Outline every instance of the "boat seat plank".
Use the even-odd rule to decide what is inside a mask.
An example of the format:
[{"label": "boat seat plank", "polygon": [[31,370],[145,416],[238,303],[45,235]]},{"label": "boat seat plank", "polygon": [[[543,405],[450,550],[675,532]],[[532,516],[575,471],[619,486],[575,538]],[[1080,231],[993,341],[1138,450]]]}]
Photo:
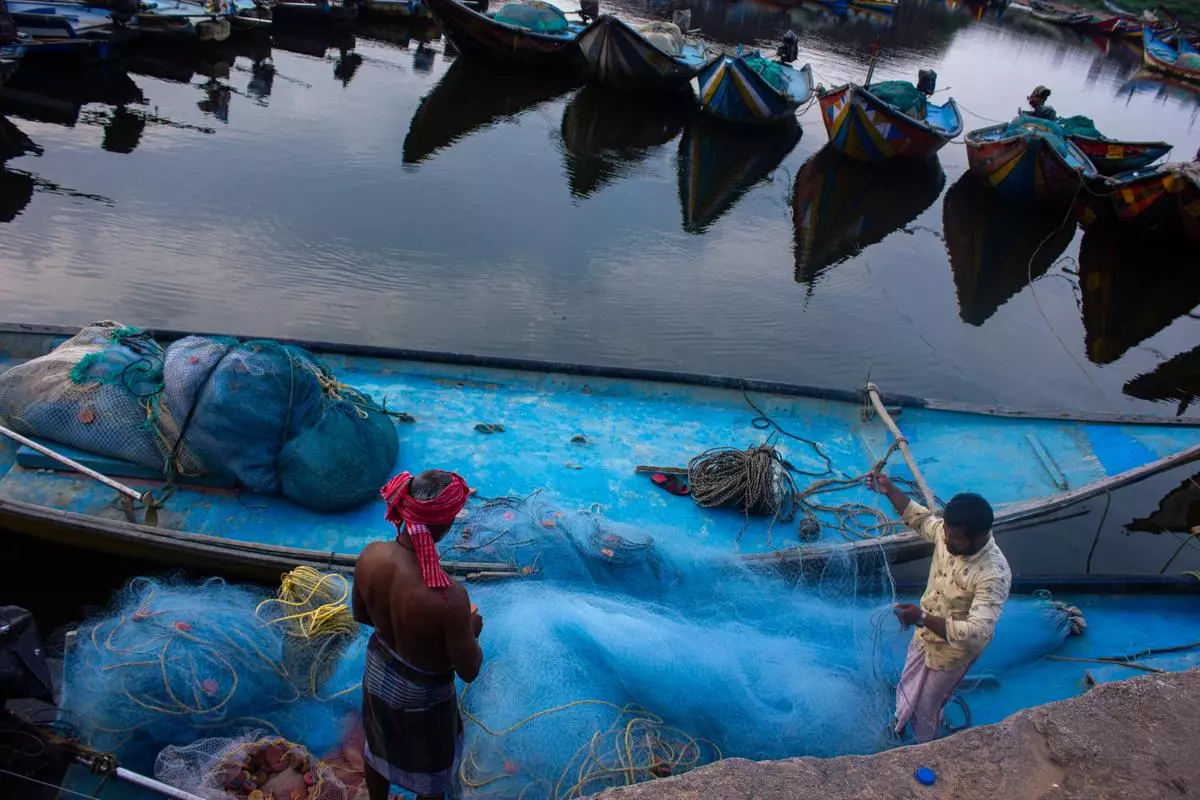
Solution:
[{"label": "boat seat plank", "polygon": [[[168,479],[161,470],[155,470],[133,463],[88,452],[46,440],[34,439],[40,444],[108,477],[164,482]],[[16,465],[27,469],[75,472],[56,460],[22,444],[16,451]],[[236,485],[232,479],[215,476],[199,476],[177,481],[177,483],[220,488],[232,488]]]}]

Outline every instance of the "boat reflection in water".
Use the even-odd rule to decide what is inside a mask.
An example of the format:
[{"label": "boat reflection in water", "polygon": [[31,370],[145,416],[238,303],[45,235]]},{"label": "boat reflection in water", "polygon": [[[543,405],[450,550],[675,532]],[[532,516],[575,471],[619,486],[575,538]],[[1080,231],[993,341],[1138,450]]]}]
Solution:
[{"label": "boat reflection in water", "polygon": [[566,172],[571,195],[578,199],[586,198],[605,186],[629,174],[656,150],[672,141],[697,113],[695,96],[689,91],[650,97],[610,90],[598,85],[591,84],[579,90],[565,108],[561,128]]},{"label": "boat reflection in water", "polygon": [[844,157],[827,144],[801,168],[796,177],[793,213],[796,281],[811,286],[824,270],[856,255],[912,222],[934,203],[945,184],[945,175],[937,160],[874,165],[857,162]]},{"label": "boat reflection in water", "polygon": [[1178,355],[1161,364],[1150,372],[1138,376],[1124,384],[1123,391],[1126,395],[1140,399],[1154,401],[1172,401],[1176,403],[1176,415],[1184,416],[1191,404],[1200,397],[1200,344],[1191,350]]},{"label": "boat reflection in water", "polygon": [[[34,70],[19,70],[0,92],[6,112],[19,118],[69,127],[80,125],[98,125],[103,127],[102,148],[110,152],[130,154],[137,146],[146,124],[146,114],[125,108],[131,104],[144,104],[146,100],[140,88],[124,71],[106,67],[82,70],[69,65],[47,63]],[[94,103],[113,107],[105,110],[83,108]]]},{"label": "boat reflection in water", "polygon": [[1192,311],[1200,302],[1200,280],[1196,279],[1196,250],[1177,243],[1135,238],[1093,227],[1085,232],[1080,249],[1079,272],[1086,351],[1089,359],[1096,364],[1109,364],[1119,359],[1127,350],[1163,330],[1176,319]]},{"label": "boat reflection in water", "polygon": [[355,50],[357,43],[355,36],[347,30],[339,26],[328,27],[322,26],[303,26],[291,27],[285,26],[276,28],[272,32],[273,45],[277,49],[323,59],[329,50],[336,50],[336,55],[333,61],[333,75],[343,86],[347,86],[356,73],[363,59]]},{"label": "boat reflection in water", "polygon": [[40,153],[40,148],[14,124],[4,117],[0,115],[0,223],[11,222],[22,212],[31,200],[34,192],[35,183],[32,176],[20,170],[13,171],[6,168],[5,161],[30,153]]},{"label": "boat reflection in water", "polygon": [[511,121],[524,113],[569,91],[576,82],[573,77],[547,78],[536,75],[521,75],[519,80],[492,65],[457,59],[433,89],[418,105],[403,144],[403,163],[407,165],[419,164],[441,150],[476,131],[507,120]]},{"label": "boat reflection in water", "polygon": [[978,327],[988,320],[1001,306],[1035,279],[1045,274],[1073,240],[1077,229],[1072,219],[1063,220],[1059,215],[1039,213],[1033,209],[1006,202],[985,188],[967,172],[948,191],[943,202],[944,236],[956,289],[961,320]]},{"label": "boat reflection in water", "polygon": [[730,209],[754,185],[769,177],[800,140],[802,130],[794,117],[776,125],[748,129],[723,123],[703,115],[696,115],[691,119],[680,141],[678,163],[679,189],[684,231],[697,234],[702,233]]}]

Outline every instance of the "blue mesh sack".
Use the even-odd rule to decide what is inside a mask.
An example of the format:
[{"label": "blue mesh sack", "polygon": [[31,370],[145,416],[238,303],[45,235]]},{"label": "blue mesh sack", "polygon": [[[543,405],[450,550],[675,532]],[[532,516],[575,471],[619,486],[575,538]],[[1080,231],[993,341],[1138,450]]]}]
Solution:
[{"label": "blue mesh sack", "polygon": [[927,113],[927,98],[910,82],[894,80],[867,85],[866,89],[881,100],[895,108],[907,116],[924,121]]},{"label": "blue mesh sack", "polygon": [[178,423],[183,443],[213,473],[231,478],[253,492],[278,494],[282,487],[276,463],[281,449],[290,437],[302,430],[311,416],[320,412],[323,396],[321,377],[328,372],[312,355],[299,348],[261,339],[240,343],[232,339],[191,336],[176,342],[166,350],[164,403]]},{"label": "blue mesh sack", "polygon": [[1004,132],[1005,136],[1019,136],[1034,135],[1043,139],[1061,155],[1065,158],[1069,156],[1065,129],[1059,122],[1042,119],[1026,115],[1019,115],[1007,125]]},{"label": "blue mesh sack", "polygon": [[335,511],[359,505],[377,497],[380,487],[387,482],[398,453],[398,438],[391,418],[370,399],[353,390],[342,389],[338,398],[326,402],[305,427],[283,446],[278,462],[282,492],[286,497],[319,511]]},{"label": "blue mesh sack", "polygon": [[494,16],[495,21],[537,33],[565,33],[568,29],[568,23],[564,12],[548,3],[533,0],[526,3],[505,3]]},{"label": "blue mesh sack", "polygon": [[157,425],[160,395],[163,384],[163,350],[148,333],[110,321],[101,321],[88,326],[48,354],[19,365],[0,375],[0,420],[21,434],[40,437],[79,449],[157,469],[164,465],[164,449]]}]

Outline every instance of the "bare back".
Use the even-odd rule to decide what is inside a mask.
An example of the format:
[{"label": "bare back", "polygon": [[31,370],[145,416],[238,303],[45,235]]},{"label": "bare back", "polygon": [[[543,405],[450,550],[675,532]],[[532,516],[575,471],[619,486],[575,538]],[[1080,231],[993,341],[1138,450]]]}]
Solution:
[{"label": "bare back", "polygon": [[369,544],[359,556],[356,564],[353,595],[354,615],[359,622],[373,626],[384,644],[417,668],[431,672],[455,671],[465,680],[472,680],[476,676],[482,656],[473,629],[471,606],[465,589],[456,583],[444,589],[431,589],[425,585],[415,553],[396,540]]}]

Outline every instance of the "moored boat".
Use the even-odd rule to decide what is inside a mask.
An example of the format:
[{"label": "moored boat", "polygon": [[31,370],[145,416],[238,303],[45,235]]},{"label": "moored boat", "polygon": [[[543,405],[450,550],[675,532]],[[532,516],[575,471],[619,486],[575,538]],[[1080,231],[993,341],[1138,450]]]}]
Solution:
[{"label": "moored boat", "polygon": [[[878,162],[893,158],[924,159],[932,156],[963,130],[962,117],[953,98],[940,105],[928,101],[927,96],[906,82],[891,81],[864,87],[850,83],[818,94],[822,117],[831,144],[842,153],[859,161]],[[907,87],[910,105],[902,107],[880,96],[880,92],[890,95],[895,87]]]},{"label": "moored boat", "polygon": [[286,22],[317,22],[321,21],[338,22],[350,21],[358,17],[359,6],[351,0],[279,0],[272,9],[275,20]]},{"label": "moored boat", "polygon": [[1128,231],[1161,236],[1184,237],[1200,242],[1200,161],[1171,163],[1127,172],[1109,178],[1093,192],[1082,198],[1077,210],[1080,221],[1085,227],[1113,222]]},{"label": "moored boat", "polygon": [[985,185],[1008,199],[1025,203],[1070,204],[1081,191],[1084,180],[1095,179],[1098,175],[1095,167],[1079,148],[1062,136],[1059,128],[1044,125],[1028,117],[1021,117],[1010,123],[991,126],[968,133],[965,138],[970,172]]},{"label": "moored boat", "polygon": [[577,39],[586,26],[583,22],[570,21],[562,10],[545,2],[505,4],[495,11],[482,13],[457,0],[423,0],[446,37],[463,56],[510,64],[524,65],[550,70],[573,70],[584,63]]},{"label": "moored boat", "polygon": [[1168,154],[1173,147],[1165,142],[1140,142],[1113,140],[1100,136],[1091,136],[1072,134],[1067,137],[1090,160],[1101,175],[1111,175],[1144,167]]},{"label": "moored boat", "polygon": [[433,17],[427,3],[422,0],[359,0],[359,8],[361,15],[376,17],[383,19],[410,21],[432,21]]},{"label": "moored boat", "polygon": [[[736,552],[757,564],[821,563],[832,557],[862,553],[896,561],[925,558],[929,545],[898,526],[848,535],[832,516],[815,511],[820,528],[802,543],[794,524],[733,509],[709,509],[664,492],[646,473],[679,468],[710,448],[765,440],[762,423],[802,435],[815,445],[782,438],[775,447],[794,470],[801,491],[832,475],[861,477],[892,449],[889,431],[880,420],[863,422],[863,393],[730,378],[401,351],[314,343],[306,346],[349,384],[369,386],[373,399],[408,421],[398,424],[400,462],[373,470],[431,465],[460,470],[482,497],[526,497],[535,492],[570,509],[597,506],[607,518],[684,537],[716,556]],[[152,469],[55,445],[47,447],[76,459],[73,467],[36,448],[0,441],[0,530],[86,548],[271,579],[299,564],[348,570],[360,551],[385,525],[376,503],[331,513],[312,511],[276,495],[248,495],[226,480],[177,479],[169,496],[161,494],[166,480]],[[883,394],[878,403],[903,410],[900,424],[925,478],[943,498],[960,491],[980,491],[997,507],[996,531],[1017,572],[1056,573],[1060,568],[1051,552],[1063,519],[1084,504],[1200,457],[1200,420],[1027,413]],[[75,333],[73,329],[15,325],[0,330],[0,365],[8,368],[45,354]],[[1106,548],[1125,574],[1158,573],[1163,554],[1142,545]],[[474,549],[458,572],[503,572],[503,563],[486,566],[487,550]],[[69,423],[113,425],[103,407]],[[885,499],[863,491],[849,499],[883,510]],[[1022,563],[1017,556],[1021,540],[1037,542],[1035,557]],[[913,477],[896,457],[887,467],[894,478]],[[141,499],[113,506],[114,491]],[[181,336],[163,332],[155,336],[164,345]],[[103,484],[79,468],[109,478]],[[1077,556],[1063,551],[1063,564]]]},{"label": "moored boat", "polygon": [[813,92],[812,70],[808,64],[796,69],[784,63],[765,58],[759,52],[746,55],[720,55],[703,67],[698,76],[701,107],[712,116],[731,122],[754,123],[775,122],[791,118],[799,107],[811,99]]},{"label": "moored boat", "polygon": [[657,22],[635,29],[615,16],[605,14],[601,16],[577,37],[578,44],[587,62],[589,74],[594,81],[622,91],[653,93],[671,92],[682,88],[700,71],[706,60],[705,47],[687,37],[678,25]]},{"label": "moored boat", "polygon": [[1146,66],[1171,76],[1195,82],[1200,82],[1200,53],[1186,38],[1177,36],[1174,44],[1164,35],[1147,26],[1142,29],[1144,62]]},{"label": "moored boat", "polygon": [[1035,19],[1052,24],[1072,27],[1088,25],[1094,19],[1092,14],[1075,9],[1044,2],[1033,0],[1030,5],[1031,14]]},{"label": "moored boat", "polygon": [[684,231],[696,234],[702,233],[738,202],[742,196],[776,169],[801,138],[802,129],[794,117],[766,130],[748,130],[727,125],[703,115],[696,115],[691,119],[680,140],[678,160],[679,191]]},{"label": "moored boat", "polygon": [[1141,36],[1142,23],[1134,18],[1119,16],[1111,16],[1109,17],[1093,17],[1080,25],[1081,29],[1091,33],[1099,34],[1105,36]]},{"label": "moored boat", "polygon": [[11,0],[8,4],[9,14],[23,40],[24,57],[33,58],[46,55],[72,55],[101,58],[107,57],[113,43],[128,40],[136,35],[137,21],[132,15],[113,12],[102,8],[94,8],[81,3],[35,2],[28,0]]}]

